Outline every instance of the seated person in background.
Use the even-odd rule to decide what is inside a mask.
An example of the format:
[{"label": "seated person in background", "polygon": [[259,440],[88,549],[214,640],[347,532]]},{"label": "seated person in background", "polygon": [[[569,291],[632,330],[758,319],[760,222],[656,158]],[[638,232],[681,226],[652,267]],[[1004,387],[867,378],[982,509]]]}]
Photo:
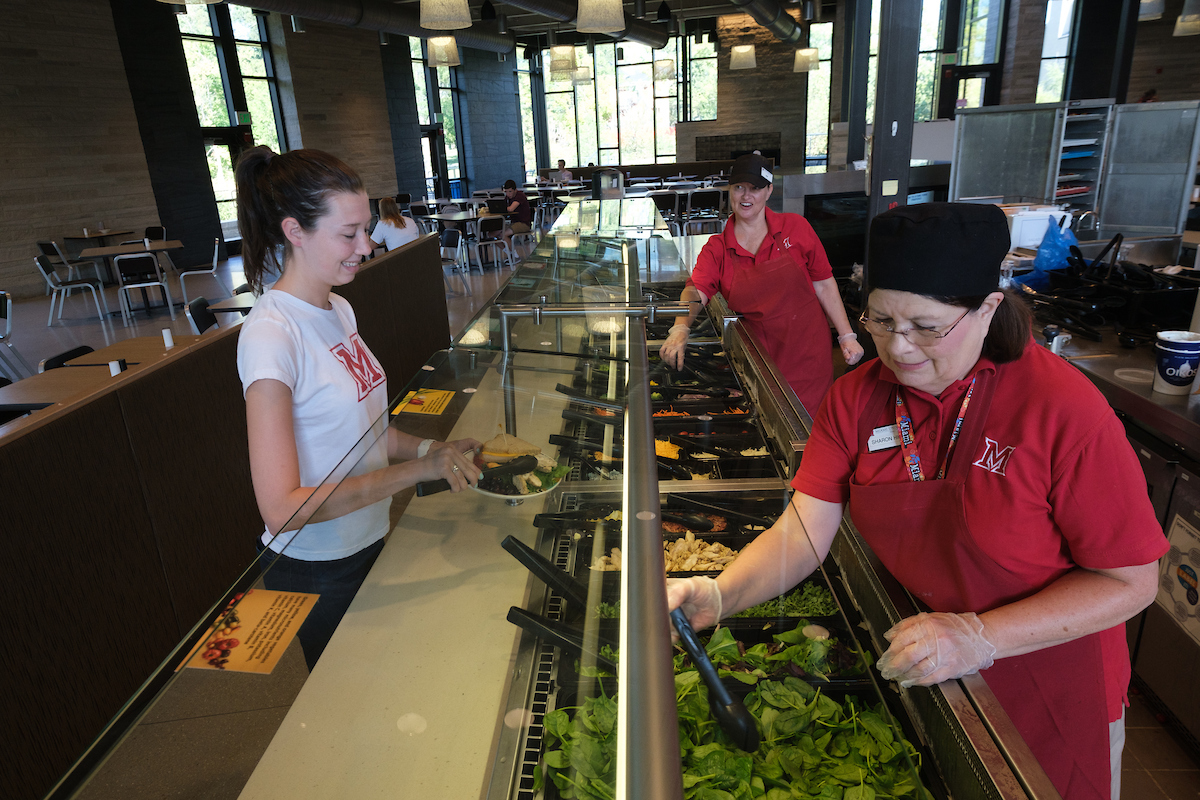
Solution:
[{"label": "seated person in background", "polygon": [[386,197],[379,200],[379,220],[371,234],[371,242],[374,249],[383,246],[390,251],[419,237],[421,233],[420,229],[415,221],[403,216],[394,198]]},{"label": "seated person in background", "polygon": [[514,234],[525,233],[531,231],[532,215],[532,210],[527,196],[519,189],[514,181],[510,179],[504,183],[503,188],[507,203],[506,209],[509,216],[510,225],[502,232],[506,245],[511,245],[511,238]]},{"label": "seated person in background", "polygon": [[566,161],[560,158],[557,163],[558,171],[560,174],[560,180],[567,181],[573,180],[573,173],[566,169]]}]

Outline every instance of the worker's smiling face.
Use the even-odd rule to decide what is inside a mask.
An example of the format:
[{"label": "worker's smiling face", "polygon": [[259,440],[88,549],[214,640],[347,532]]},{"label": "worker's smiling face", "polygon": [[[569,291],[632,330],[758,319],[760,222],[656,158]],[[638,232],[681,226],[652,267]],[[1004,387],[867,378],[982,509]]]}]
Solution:
[{"label": "worker's smiling face", "polygon": [[769,184],[760,189],[747,182],[738,182],[730,185],[729,190],[731,211],[739,221],[751,222],[763,214],[768,200],[773,190],[773,185]]}]

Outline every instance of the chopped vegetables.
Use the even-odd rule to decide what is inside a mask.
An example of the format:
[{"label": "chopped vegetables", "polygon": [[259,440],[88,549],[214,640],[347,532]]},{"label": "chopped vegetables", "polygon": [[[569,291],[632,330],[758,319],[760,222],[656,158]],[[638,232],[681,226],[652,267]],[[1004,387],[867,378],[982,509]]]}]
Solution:
[{"label": "chopped vegetables", "polygon": [[758,617],[789,617],[832,616],[838,614],[838,607],[829,589],[813,581],[806,581],[802,586],[782,596],[748,608],[734,615],[735,618]]}]

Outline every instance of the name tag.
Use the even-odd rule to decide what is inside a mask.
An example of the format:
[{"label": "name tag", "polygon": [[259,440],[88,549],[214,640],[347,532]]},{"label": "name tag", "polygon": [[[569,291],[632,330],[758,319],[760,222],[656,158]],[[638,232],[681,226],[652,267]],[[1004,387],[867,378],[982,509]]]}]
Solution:
[{"label": "name tag", "polygon": [[868,449],[871,453],[897,447],[900,445],[900,440],[898,426],[894,424],[893,425],[877,427],[873,431],[868,441]]}]

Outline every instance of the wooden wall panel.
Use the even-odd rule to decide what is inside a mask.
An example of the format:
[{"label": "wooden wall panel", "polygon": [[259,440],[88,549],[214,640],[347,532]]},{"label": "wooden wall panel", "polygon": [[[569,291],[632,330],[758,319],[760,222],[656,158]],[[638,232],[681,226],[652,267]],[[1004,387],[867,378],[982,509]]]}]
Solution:
[{"label": "wooden wall panel", "polygon": [[178,625],[178,638],[182,638],[237,579],[255,557],[255,538],[265,528],[257,510],[250,476],[245,408],[235,361],[239,329],[233,329],[185,356],[120,387],[118,395],[136,462]]},{"label": "wooden wall panel", "polygon": [[161,564],[116,396],[110,393],[5,445],[0,451],[0,508],[4,509],[0,556],[6,572],[0,584],[0,635],[6,644],[0,653],[0,717],[7,721],[0,736],[0,785],[5,798],[41,798],[180,638]]}]

